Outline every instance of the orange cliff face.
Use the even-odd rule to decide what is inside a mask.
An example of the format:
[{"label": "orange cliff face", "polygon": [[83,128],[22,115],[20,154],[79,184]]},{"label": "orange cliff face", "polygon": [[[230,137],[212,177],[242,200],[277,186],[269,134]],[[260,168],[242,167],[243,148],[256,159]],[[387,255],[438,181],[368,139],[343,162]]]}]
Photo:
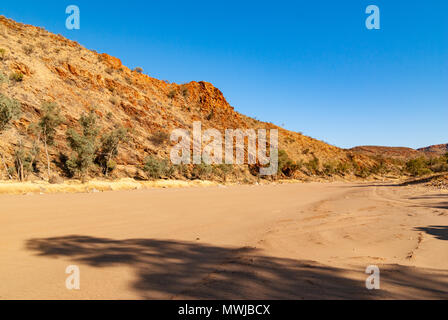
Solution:
[{"label": "orange cliff face", "polygon": [[[0,84],[1,93],[20,102],[24,111],[21,118],[1,137],[0,148],[10,155],[20,139],[29,147],[34,138],[28,129],[31,124],[37,121],[43,101],[54,101],[60,106],[67,121],[60,129],[56,137],[57,146],[50,149],[51,157],[57,157],[59,153],[69,153],[65,141],[65,130],[69,127],[76,126],[76,121],[83,112],[95,107],[103,133],[118,123],[132,130],[131,140],[120,148],[117,163],[124,167],[141,165],[145,157],[150,154],[168,158],[170,149],[169,142],[161,145],[154,144],[149,137],[160,131],[168,133],[175,128],[191,129],[194,121],[201,121],[203,129],[214,128],[221,130],[239,128],[274,128],[279,129],[279,148],[285,150],[294,161],[308,161],[318,157],[322,165],[327,161],[344,161],[348,158],[346,151],[295,132],[288,131],[269,123],[261,122],[238,113],[227,101],[221,91],[208,82],[192,82],[185,84],[170,83],[156,79],[122,65],[121,60],[106,54],[99,54],[61,36],[52,34],[41,28],[18,23],[4,17],[0,17],[0,48],[5,50],[4,57],[0,62],[0,73],[6,77],[15,72],[23,74],[23,82],[6,81]],[[371,159],[357,154],[359,163],[371,163]]]}]

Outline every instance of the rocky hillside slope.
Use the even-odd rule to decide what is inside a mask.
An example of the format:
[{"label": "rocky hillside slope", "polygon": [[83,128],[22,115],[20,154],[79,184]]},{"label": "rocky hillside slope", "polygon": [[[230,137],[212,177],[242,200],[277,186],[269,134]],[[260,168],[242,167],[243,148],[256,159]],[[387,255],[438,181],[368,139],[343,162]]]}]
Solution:
[{"label": "rocky hillside slope", "polygon": [[[160,132],[167,133],[176,128],[186,128],[191,130],[194,121],[201,121],[204,129],[213,128],[220,130],[236,128],[256,128],[279,129],[279,148],[285,151],[293,161],[303,164],[313,163],[309,166],[305,166],[298,172],[298,176],[310,176],[323,171],[326,164],[334,169],[340,164],[355,163],[356,168],[375,165],[375,161],[363,155],[354,154],[296,132],[287,131],[270,123],[264,123],[240,114],[226,100],[222,92],[211,84],[203,81],[183,84],[170,83],[153,78],[138,70],[131,70],[122,64],[120,60],[107,54],[99,54],[61,36],[53,34],[42,28],[18,23],[0,16],[0,93],[21,103],[23,112],[19,120],[15,121],[12,128],[1,136],[0,147],[9,165],[13,165],[12,154],[20,141],[29,148],[36,138],[29,129],[32,124],[37,122],[40,114],[42,103],[48,101],[58,103],[67,122],[57,132],[55,146],[50,148],[50,155],[52,159],[52,169],[62,175],[55,161],[61,154],[70,154],[65,138],[65,133],[68,128],[77,127],[77,118],[94,106],[103,133],[109,131],[116,123],[130,129],[131,139],[120,148],[117,160],[118,168],[114,173],[115,177],[134,176],[148,154],[168,159],[170,148],[170,142],[152,138]],[[14,79],[13,74],[21,74],[23,79]],[[326,170],[331,175],[335,170]]]}]

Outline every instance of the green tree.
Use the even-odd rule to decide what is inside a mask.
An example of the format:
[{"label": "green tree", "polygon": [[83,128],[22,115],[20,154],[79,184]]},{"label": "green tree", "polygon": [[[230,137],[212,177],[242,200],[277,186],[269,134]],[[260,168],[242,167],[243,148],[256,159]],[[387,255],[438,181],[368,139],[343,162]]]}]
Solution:
[{"label": "green tree", "polygon": [[318,174],[319,172],[320,162],[319,158],[318,158],[314,155],[313,154],[313,159],[310,160],[304,164],[307,169],[312,173],[314,174]]},{"label": "green tree", "polygon": [[86,138],[95,140],[97,138],[99,131],[99,127],[97,124],[98,120],[94,109],[91,109],[88,114],[84,114],[80,117],[79,122],[82,128],[82,132],[83,134]]},{"label": "green tree", "polygon": [[300,169],[301,163],[297,163],[292,160],[291,160],[289,156],[285,150],[279,150],[278,155],[278,174],[282,174],[288,177],[292,176],[296,171]]},{"label": "green tree", "polygon": [[406,169],[410,174],[414,176],[418,176],[427,174],[431,173],[431,171],[428,167],[428,160],[423,157],[419,157],[414,159],[409,160],[406,164]]},{"label": "green tree", "polygon": [[205,180],[210,179],[212,174],[213,174],[213,166],[205,163],[206,162],[202,161],[201,164],[194,164],[192,172],[193,177],[196,179]]},{"label": "green tree", "polygon": [[164,159],[159,159],[153,156],[149,156],[145,159],[145,163],[143,169],[147,174],[150,179],[158,179],[171,176],[174,172],[174,168],[170,165],[168,160]]},{"label": "green tree", "polygon": [[30,151],[26,151],[21,141],[20,140],[18,145],[14,152],[14,167],[15,165],[17,175],[20,181],[24,181],[29,173],[33,170],[33,167],[38,150],[36,143]]},{"label": "green tree", "polygon": [[108,177],[108,172],[113,170],[115,168],[115,164],[113,160],[118,154],[118,150],[120,143],[127,141],[128,137],[128,131],[122,127],[118,127],[111,132],[102,136],[101,139],[100,146],[97,157],[97,163],[102,167],[104,175]]},{"label": "green tree", "polygon": [[47,102],[42,105],[42,111],[41,117],[37,125],[38,131],[43,143],[46,155],[47,162],[47,166],[48,180],[51,177],[50,160],[48,149],[48,146],[54,145],[56,130],[64,121],[60,109],[57,104]]},{"label": "green tree", "polygon": [[[11,122],[19,117],[21,113],[21,105],[18,101],[8,98],[0,93],[0,135],[4,133],[10,126]],[[4,158],[3,152],[0,152],[0,157],[2,161],[5,170],[9,178],[12,179],[12,176]]]},{"label": "green tree", "polygon": [[87,114],[83,114],[78,121],[82,130],[81,134],[76,131],[77,130],[71,129],[67,130],[67,141],[70,148],[72,149],[73,153],[67,162],[67,167],[73,174],[77,174],[84,180],[86,174],[91,166],[93,165],[97,148],[97,138],[99,130],[97,123],[97,119],[94,110],[92,110]]}]

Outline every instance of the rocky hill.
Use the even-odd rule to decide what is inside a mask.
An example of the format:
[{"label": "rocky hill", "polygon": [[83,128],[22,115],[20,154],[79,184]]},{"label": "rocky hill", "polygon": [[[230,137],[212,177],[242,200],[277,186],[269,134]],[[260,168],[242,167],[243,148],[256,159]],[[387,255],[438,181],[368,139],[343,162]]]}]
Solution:
[{"label": "rocky hill", "polygon": [[423,153],[417,150],[411,148],[403,147],[397,147],[375,146],[359,146],[349,149],[355,153],[362,154],[370,156],[380,156],[388,158],[399,159],[404,160],[413,158],[418,157],[424,155]]},{"label": "rocky hill", "polygon": [[347,175],[368,167],[377,165],[376,161],[367,156],[335,147],[296,132],[287,131],[272,124],[261,122],[243,115],[227,102],[222,92],[211,84],[203,81],[180,84],[171,83],[153,78],[138,69],[132,70],[122,64],[120,60],[105,53],[99,54],[61,36],[53,34],[42,28],[19,23],[1,16],[0,21],[0,94],[21,103],[23,112],[20,118],[13,123],[13,127],[1,135],[0,147],[9,166],[13,166],[13,154],[20,141],[29,149],[36,137],[30,129],[42,113],[42,103],[50,101],[59,104],[66,122],[58,129],[55,146],[50,148],[51,168],[60,175],[64,175],[56,161],[62,156],[70,154],[65,133],[68,128],[78,128],[77,119],[94,106],[103,133],[111,130],[116,124],[130,129],[130,140],[120,147],[114,177],[135,177],[148,154],[168,159],[171,142],[153,138],[166,135],[176,128],[191,129],[194,121],[202,121],[203,129],[214,128],[220,130],[236,128],[274,128],[279,130],[279,148],[284,151],[292,161],[300,164],[300,169],[293,176],[300,177],[317,175],[328,176],[335,174]]},{"label": "rocky hill", "polygon": [[448,152],[448,144],[443,144],[439,145],[435,145],[423,148],[415,149],[403,147],[396,147],[374,146],[360,146],[352,148],[349,151],[359,154],[376,157],[380,156],[394,159],[407,160],[419,157],[438,157],[444,155]]}]

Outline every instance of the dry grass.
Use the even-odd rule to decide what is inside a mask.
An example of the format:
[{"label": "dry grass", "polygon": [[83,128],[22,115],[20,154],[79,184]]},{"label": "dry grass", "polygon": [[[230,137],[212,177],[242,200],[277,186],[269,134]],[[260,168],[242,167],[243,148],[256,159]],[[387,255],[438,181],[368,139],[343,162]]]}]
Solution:
[{"label": "dry grass", "polygon": [[124,190],[132,190],[154,188],[173,188],[196,187],[205,187],[218,185],[216,182],[206,181],[191,181],[169,180],[145,181],[138,181],[131,179],[123,179],[115,181],[109,181],[93,180],[83,184],[78,181],[68,181],[61,184],[51,184],[42,181],[36,182],[22,182],[24,183],[5,181],[0,181],[0,194],[34,194],[71,193],[89,193]]}]

